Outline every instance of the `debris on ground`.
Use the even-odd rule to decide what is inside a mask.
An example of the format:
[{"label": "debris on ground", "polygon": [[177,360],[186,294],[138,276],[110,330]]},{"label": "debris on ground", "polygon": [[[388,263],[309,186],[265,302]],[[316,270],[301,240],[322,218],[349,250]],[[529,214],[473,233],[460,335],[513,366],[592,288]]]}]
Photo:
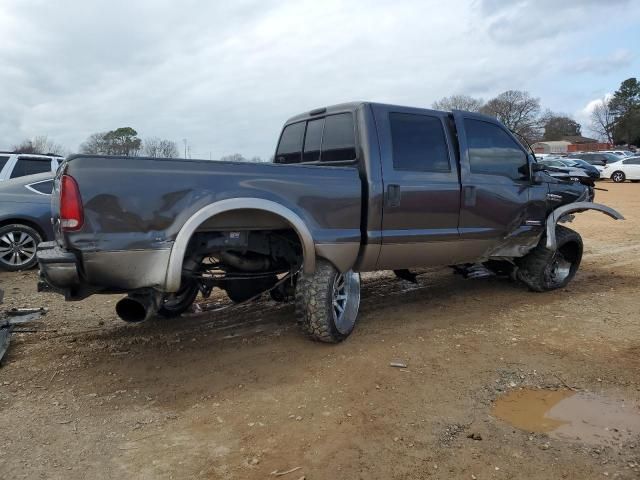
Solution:
[{"label": "debris on ground", "polygon": [[408,366],[406,363],[399,361],[393,361],[388,364],[392,367],[399,368],[408,368]]},{"label": "debris on ground", "polygon": [[271,475],[278,477],[286,475],[290,473],[292,473],[301,469],[301,468],[303,468],[298,466],[285,471],[280,471],[276,470],[272,472],[271,471]]},{"label": "debris on ground", "polygon": [[[14,308],[0,315],[0,363],[1,363],[9,347],[10,339],[12,333],[30,333],[34,331],[25,329],[15,330],[16,326],[37,320],[48,311],[44,308],[37,308],[39,309],[28,308],[18,309]],[[3,296],[0,292],[0,298]]]}]

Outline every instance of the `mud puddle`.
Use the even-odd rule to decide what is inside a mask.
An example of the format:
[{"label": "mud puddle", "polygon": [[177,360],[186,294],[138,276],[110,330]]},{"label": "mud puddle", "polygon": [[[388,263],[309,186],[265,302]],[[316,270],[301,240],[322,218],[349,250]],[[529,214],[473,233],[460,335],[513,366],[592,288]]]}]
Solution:
[{"label": "mud puddle", "polygon": [[531,432],[544,433],[559,439],[578,441],[592,445],[619,444],[640,438],[640,410],[636,403],[599,396],[593,394],[563,390],[523,389],[509,392],[498,399],[494,404],[493,415],[520,429]]}]

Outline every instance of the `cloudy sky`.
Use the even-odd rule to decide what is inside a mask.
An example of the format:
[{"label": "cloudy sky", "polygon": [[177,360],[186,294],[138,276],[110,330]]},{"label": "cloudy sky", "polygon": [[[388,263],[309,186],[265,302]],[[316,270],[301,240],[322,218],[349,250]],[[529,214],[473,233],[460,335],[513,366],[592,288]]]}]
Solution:
[{"label": "cloudy sky", "polygon": [[270,157],[282,123],[291,115],[320,106],[352,100],[368,100],[427,107],[441,97],[459,92],[487,99],[506,89],[524,89],[541,98],[543,107],[570,114],[586,123],[585,108],[593,101],[616,89],[624,78],[640,75],[640,0],[491,0],[295,1],[95,0],[0,0],[0,149],[6,149],[28,136],[47,135],[73,152],[90,133],[132,125],[143,136],[162,136],[180,143],[187,138],[194,158],[216,158],[233,152]]}]

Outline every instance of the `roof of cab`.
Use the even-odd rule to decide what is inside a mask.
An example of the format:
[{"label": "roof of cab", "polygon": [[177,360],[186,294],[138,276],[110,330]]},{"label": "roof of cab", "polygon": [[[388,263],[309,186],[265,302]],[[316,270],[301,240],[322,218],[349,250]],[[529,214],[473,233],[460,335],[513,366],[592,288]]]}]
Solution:
[{"label": "roof of cab", "polygon": [[315,116],[345,112],[352,112],[362,105],[371,103],[372,102],[357,101],[350,102],[317,108],[294,116],[288,119],[285,124],[293,123],[311,118]]}]

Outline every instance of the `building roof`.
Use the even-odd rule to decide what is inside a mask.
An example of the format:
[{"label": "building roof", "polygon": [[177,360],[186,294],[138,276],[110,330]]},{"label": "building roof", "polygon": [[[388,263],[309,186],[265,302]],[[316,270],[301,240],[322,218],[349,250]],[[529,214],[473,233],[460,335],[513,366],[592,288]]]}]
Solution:
[{"label": "building roof", "polygon": [[598,140],[596,139],[591,138],[582,136],[564,136],[563,135],[562,140],[567,141],[571,143],[577,144],[588,143],[598,143]]},{"label": "building roof", "polygon": [[538,145],[545,144],[551,147],[552,146],[566,146],[571,144],[572,143],[570,141],[562,140],[559,141],[545,141],[537,142],[532,146]]}]

